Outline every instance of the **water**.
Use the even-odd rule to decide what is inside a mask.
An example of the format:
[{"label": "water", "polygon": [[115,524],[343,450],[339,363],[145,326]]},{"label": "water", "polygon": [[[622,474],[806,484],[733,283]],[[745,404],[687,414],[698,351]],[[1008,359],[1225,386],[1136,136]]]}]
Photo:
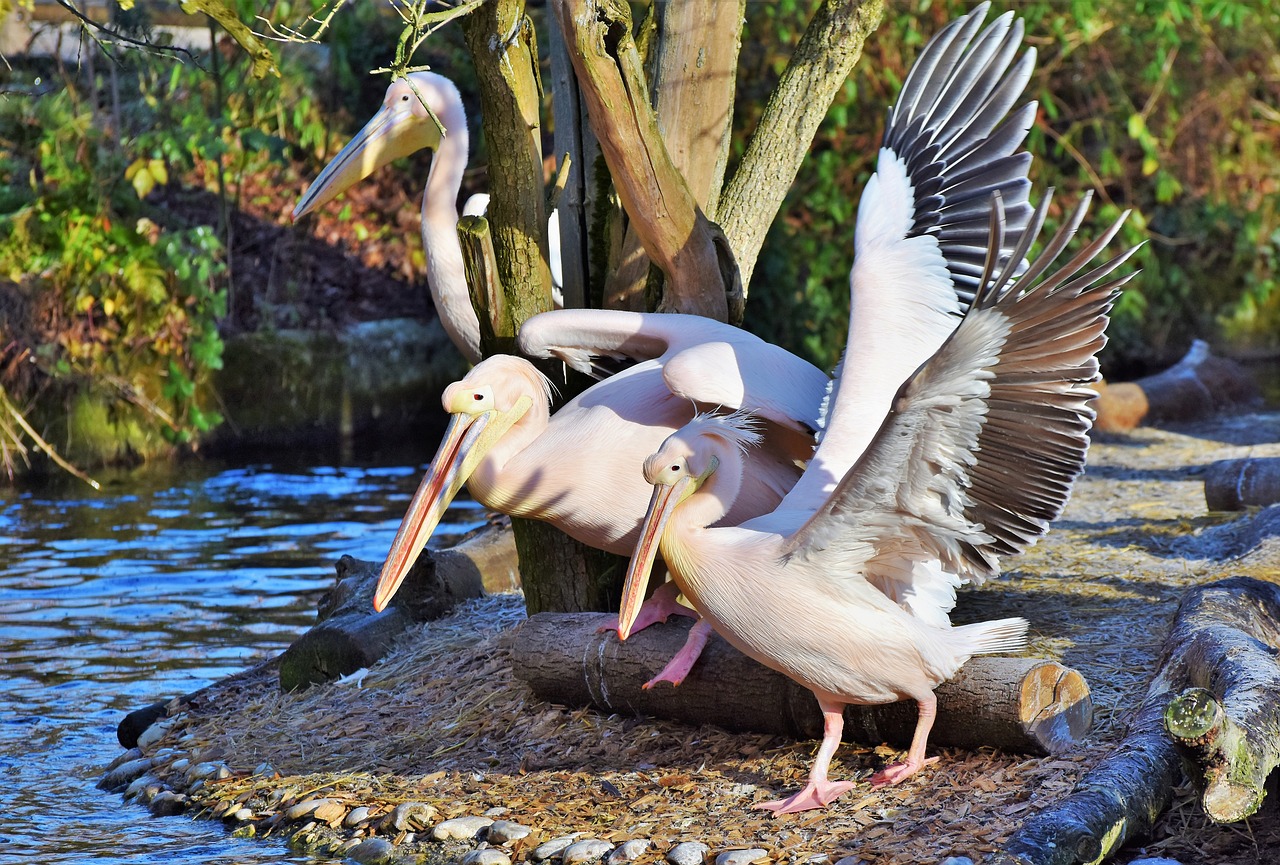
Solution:
[{"label": "water", "polygon": [[[0,507],[0,862],[83,863],[232,863],[329,862],[275,844],[231,838],[218,823],[181,817],[153,819],[145,809],[95,788],[107,764],[122,752],[114,731],[124,714],[159,700],[190,692],[282,650],[313,623],[316,600],[333,581],[333,562],[343,554],[376,561],[384,556],[425,465],[420,454],[367,466],[201,463],[98,475],[104,489],[98,493],[69,478],[53,478],[43,487],[2,493]],[[452,510],[445,531],[465,531],[479,524],[484,514],[465,501]]]}]

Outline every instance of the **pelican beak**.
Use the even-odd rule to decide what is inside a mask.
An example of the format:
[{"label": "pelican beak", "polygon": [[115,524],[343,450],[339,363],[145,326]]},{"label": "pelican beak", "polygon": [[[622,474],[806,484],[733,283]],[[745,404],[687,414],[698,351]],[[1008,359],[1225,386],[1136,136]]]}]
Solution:
[{"label": "pelican beak", "polygon": [[292,215],[295,220],[326,203],[391,161],[426,148],[437,149],[442,138],[442,128],[431,119],[415,115],[413,101],[397,100],[388,105],[384,105],[323,170],[296,206]]},{"label": "pelican beak", "polygon": [[394,595],[439,523],[445,511],[494,439],[483,435],[493,416],[493,411],[473,414],[458,413],[452,416],[444,438],[399,527],[375,589],[373,604],[375,610],[382,611]]},{"label": "pelican beak", "polygon": [[619,613],[618,635],[620,640],[627,640],[644,601],[649,577],[658,551],[660,540],[671,515],[675,509],[696,487],[696,478],[682,477],[673,484],[656,484],[651,499],[636,548],[630,560],[624,583]]}]

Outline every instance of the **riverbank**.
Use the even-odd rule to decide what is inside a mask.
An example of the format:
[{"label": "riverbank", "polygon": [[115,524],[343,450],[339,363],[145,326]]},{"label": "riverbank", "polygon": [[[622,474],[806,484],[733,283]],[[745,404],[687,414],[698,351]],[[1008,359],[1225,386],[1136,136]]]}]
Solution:
[{"label": "riverbank", "polygon": [[[1169,430],[1141,429],[1123,437],[1100,437],[1065,515],[1037,548],[1007,563],[1005,577],[962,595],[957,621],[1020,614],[1032,621],[1032,655],[1057,659],[1083,673],[1092,687],[1096,725],[1077,754],[1053,757],[931,749],[941,760],[900,786],[874,791],[862,784],[827,810],[774,819],[749,806],[800,786],[816,743],[566,709],[537,701],[510,675],[509,652],[524,611],[518,596],[500,595],[469,604],[447,619],[417,627],[366,674],[297,694],[280,694],[270,666],[220,682],[179,714],[150,729],[119,781],[156,811],[222,819],[237,835],[287,837],[297,845],[366,862],[386,855],[493,865],[542,857],[557,838],[603,842],[570,850],[567,860],[638,854],[643,862],[682,856],[681,865],[747,848],[742,861],[931,863],[956,855],[981,860],[1034,812],[1061,797],[1118,739],[1147,685],[1170,617],[1187,586],[1237,574],[1275,580],[1280,558],[1275,512],[1206,513],[1201,473],[1215,459],[1280,455],[1280,413],[1229,416]],[[1273,796],[1247,826],[1215,827],[1200,813],[1191,789],[1183,789],[1144,848],[1126,850],[1117,860],[1125,863],[1144,854],[1209,865],[1265,864],[1280,845],[1280,814]],[[894,752],[845,744],[832,764],[834,777],[865,779]]]}]

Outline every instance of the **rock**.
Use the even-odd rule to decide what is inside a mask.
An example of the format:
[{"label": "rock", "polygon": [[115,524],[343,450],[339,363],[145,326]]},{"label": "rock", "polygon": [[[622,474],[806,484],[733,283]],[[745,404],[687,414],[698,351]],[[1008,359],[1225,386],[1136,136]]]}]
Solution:
[{"label": "rock", "polygon": [[398,805],[384,820],[384,825],[392,827],[397,831],[411,831],[415,829],[425,828],[436,815],[437,809],[433,806],[420,802],[406,802]]},{"label": "rock", "polygon": [[585,839],[573,843],[563,850],[561,857],[564,865],[579,865],[600,860],[613,849],[613,844],[600,839]]},{"label": "rock", "polygon": [[230,814],[230,819],[243,823],[254,818],[254,812],[250,809],[246,807],[241,807]]},{"label": "rock", "polygon": [[327,824],[334,825],[343,819],[346,813],[346,805],[337,800],[327,800],[314,810],[313,817],[318,821]]},{"label": "rock", "polygon": [[715,860],[716,865],[747,865],[768,856],[768,851],[760,848],[750,848],[748,849],[727,850],[720,853]]},{"label": "rock", "polygon": [[668,851],[665,858],[672,865],[702,865],[710,848],[703,842],[683,842],[676,845]]},{"label": "rock", "polygon": [[174,724],[174,719],[167,719],[150,724],[137,738],[137,747],[144,751],[148,751],[166,735],[172,728]]},{"label": "rock", "polygon": [[360,842],[346,852],[346,856],[361,865],[380,865],[391,861],[394,854],[395,848],[390,842],[383,838],[373,837]]},{"label": "rock", "polygon": [[491,818],[480,816],[464,816],[443,821],[432,829],[431,836],[436,840],[470,840],[475,838],[480,832],[494,822]]},{"label": "rock", "polygon": [[939,865],[974,865],[972,858],[961,856],[951,856],[939,863]]},{"label": "rock", "polygon": [[123,792],[136,779],[152,767],[151,758],[141,757],[120,763],[111,768],[99,783],[98,787],[109,792]]},{"label": "rock", "polygon": [[186,808],[188,802],[187,797],[169,790],[164,790],[156,795],[149,804],[149,808],[154,816],[170,816],[181,814]]},{"label": "rock", "polygon": [[534,849],[530,854],[530,858],[536,861],[541,861],[553,858],[559,855],[577,839],[579,832],[568,836],[564,836],[544,842]]},{"label": "rock", "polygon": [[1161,857],[1143,857],[1145,858],[1135,859],[1130,861],[1129,865],[1182,865],[1179,861],[1172,859]]},{"label": "rock", "polygon": [[623,843],[613,850],[607,859],[608,865],[620,865],[631,862],[643,855],[653,844],[649,839],[633,839]]},{"label": "rock", "polygon": [[268,762],[262,762],[253,770],[253,776],[271,778],[276,777],[278,774],[274,768]]},{"label": "rock", "polygon": [[190,765],[190,762],[188,758],[184,756],[173,761],[169,766],[170,771],[176,773],[184,773]]},{"label": "rock", "polygon": [[844,856],[836,862],[835,865],[867,865],[867,863],[860,857],[856,855]]},{"label": "rock", "polygon": [[495,806],[488,809],[484,812],[484,816],[490,817],[496,820],[501,817],[511,812],[509,808],[502,806]]},{"label": "rock", "polygon": [[286,809],[284,813],[285,819],[291,821],[296,821],[310,816],[320,807],[325,804],[334,802],[334,800],[326,798],[313,798],[295,804]]},{"label": "rock", "polygon": [[507,853],[499,849],[491,847],[486,847],[468,852],[461,860],[461,865],[511,865],[511,858]]},{"label": "rock", "polygon": [[144,773],[130,783],[124,793],[125,800],[131,800],[141,795],[144,789],[150,785],[159,785],[159,780],[153,775],[149,773]]},{"label": "rock", "polygon": [[505,845],[517,840],[525,838],[531,835],[533,831],[531,827],[508,820],[497,820],[489,826],[488,837],[489,842],[496,845]]},{"label": "rock", "polygon": [[370,814],[370,808],[362,805],[351,810],[346,816],[343,821],[344,828],[355,828],[368,819]]},{"label": "rock", "polygon": [[139,748],[133,747],[119,755],[106,767],[106,772],[109,773],[124,763],[139,759],[144,756],[142,752]]}]

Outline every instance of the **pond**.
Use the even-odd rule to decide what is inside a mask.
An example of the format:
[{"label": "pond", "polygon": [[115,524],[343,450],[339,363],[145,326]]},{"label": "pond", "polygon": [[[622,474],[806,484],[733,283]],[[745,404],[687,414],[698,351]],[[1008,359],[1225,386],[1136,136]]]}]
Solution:
[{"label": "pond", "polygon": [[[334,582],[333,564],[343,553],[378,562],[384,557],[430,454],[382,454],[363,465],[338,465],[321,459],[240,464],[206,461],[99,474],[101,493],[67,477],[4,492],[0,502],[0,763],[6,793],[0,829],[0,861],[169,863],[327,862],[274,843],[235,839],[213,821],[151,817],[146,809],[95,788],[107,764],[122,752],[115,729],[125,714],[161,699],[188,693],[281,651],[314,622],[316,600]],[[484,513],[469,500],[456,503],[432,546],[482,523]]]}]

